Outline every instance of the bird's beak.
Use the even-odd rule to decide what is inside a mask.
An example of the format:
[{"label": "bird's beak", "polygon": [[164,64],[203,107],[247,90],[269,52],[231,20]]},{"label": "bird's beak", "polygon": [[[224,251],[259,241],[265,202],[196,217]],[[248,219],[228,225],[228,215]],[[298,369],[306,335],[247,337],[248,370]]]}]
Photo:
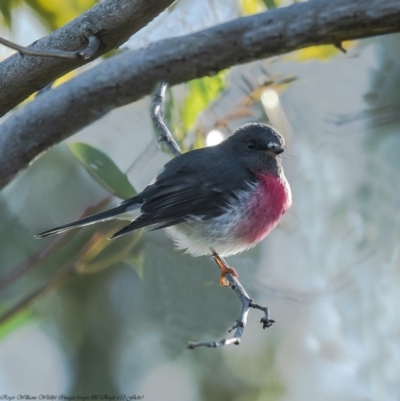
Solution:
[{"label": "bird's beak", "polygon": [[284,149],[282,148],[278,148],[274,149],[268,150],[265,152],[271,156],[275,157],[284,152]]}]

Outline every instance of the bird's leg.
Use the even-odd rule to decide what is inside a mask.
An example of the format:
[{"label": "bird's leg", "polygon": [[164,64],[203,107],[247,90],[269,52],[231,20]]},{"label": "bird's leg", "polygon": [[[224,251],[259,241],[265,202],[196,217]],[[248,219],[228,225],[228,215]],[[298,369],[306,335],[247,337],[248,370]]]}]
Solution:
[{"label": "bird's leg", "polygon": [[230,267],[227,263],[215,250],[211,248],[212,253],[214,259],[221,271],[220,284],[222,286],[230,286],[229,281],[225,278],[226,274],[231,274],[238,279],[238,275],[236,271],[233,267]]}]

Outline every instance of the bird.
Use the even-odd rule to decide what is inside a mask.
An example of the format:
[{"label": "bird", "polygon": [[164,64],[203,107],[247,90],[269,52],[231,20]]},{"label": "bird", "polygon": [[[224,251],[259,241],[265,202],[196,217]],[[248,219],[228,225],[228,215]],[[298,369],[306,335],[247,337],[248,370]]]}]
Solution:
[{"label": "bird", "polygon": [[281,157],[285,144],[284,138],[276,129],[269,125],[261,123],[247,123],[236,130],[233,134],[217,145],[189,151],[170,160],[154,180],[140,193],[113,208],[49,230],[36,235],[36,239],[59,234],[71,229],[126,216],[132,221],[122,229],[112,235],[110,239],[114,239],[138,229],[145,228],[152,230],[164,229],[173,242],[176,248],[194,256],[212,255],[221,270],[220,285],[229,285],[225,275],[230,273],[238,277],[236,270],[225,262],[224,257],[239,253],[253,247],[266,237],[277,225],[281,217],[292,205],[292,198],[290,186],[284,174]]}]

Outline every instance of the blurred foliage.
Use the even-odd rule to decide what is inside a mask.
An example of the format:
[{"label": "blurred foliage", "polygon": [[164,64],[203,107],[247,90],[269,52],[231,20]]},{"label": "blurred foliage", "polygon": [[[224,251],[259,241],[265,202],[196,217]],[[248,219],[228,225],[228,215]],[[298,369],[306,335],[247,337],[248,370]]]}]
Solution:
[{"label": "blurred foliage", "polygon": [[281,0],[241,0],[241,2],[242,10],[245,15],[249,15],[264,11],[267,9],[271,9],[275,8],[279,6],[281,2]]},{"label": "blurred foliage", "polygon": [[[6,336],[14,330],[27,323],[30,321],[31,315],[29,311],[25,310],[18,314],[8,321],[7,322],[0,325],[0,340]],[[1,311],[1,314],[5,312],[8,310],[4,308],[4,304],[3,307]]]},{"label": "blurred foliage", "polygon": [[244,14],[248,15],[253,14],[264,11],[265,9],[265,5],[263,1],[259,0],[242,0],[241,3]]},{"label": "blurred foliage", "polygon": [[71,79],[78,74],[77,73],[76,71],[71,71],[67,73],[54,81],[51,87],[54,88],[61,85]]},{"label": "blurred foliage", "polygon": [[[319,46],[314,46],[310,47],[294,52],[296,60],[301,61],[307,61],[313,59],[323,60],[327,60],[341,53],[339,49],[332,45],[323,45]],[[266,10],[264,9],[272,9],[280,6],[281,0],[241,0],[241,4],[243,13],[247,15],[255,14],[261,12]],[[346,49],[351,42],[343,42],[343,47]]]},{"label": "blurred foliage", "polygon": [[[92,237],[85,248],[85,251],[80,259],[76,264],[76,272],[83,274],[92,273],[111,267],[125,259],[130,260],[132,256],[131,251],[138,243],[143,236],[144,232],[143,230],[139,230],[129,235],[125,235],[117,240],[109,240],[112,234],[116,232],[115,226],[107,232],[97,232]],[[135,267],[137,267],[138,260],[134,259],[136,263]],[[123,223],[125,226],[127,223]]]},{"label": "blurred foliage", "polygon": [[[6,246],[2,251],[3,267],[0,278],[0,282],[5,285],[2,294],[1,315],[10,311],[10,307],[19,312],[0,327],[0,337],[4,336],[27,322],[30,316],[26,311],[28,306],[47,292],[41,289],[54,289],[65,283],[57,278],[60,274],[70,277],[76,273],[81,274],[93,273],[110,267],[139,253],[134,250],[144,234],[142,230],[138,231],[132,235],[126,236],[116,241],[107,241],[111,234],[121,228],[126,222],[115,221],[98,227],[89,227],[85,230],[65,233],[43,242],[34,241],[31,231],[27,231],[25,227],[14,223],[27,220],[18,212],[26,200],[25,191],[30,192],[31,187],[41,188],[41,199],[48,199],[51,190],[52,205],[59,205],[50,212],[45,206],[41,212],[37,207],[29,224],[37,228],[43,212],[48,222],[52,213],[62,211],[67,215],[70,208],[76,217],[76,210],[83,210],[86,215],[101,211],[109,203],[110,195],[102,198],[95,197],[98,203],[88,206],[87,196],[93,199],[92,187],[96,185],[78,165],[81,164],[99,184],[109,192],[124,199],[135,195],[136,191],[125,176],[106,154],[91,146],[83,143],[74,143],[69,146],[69,151],[59,153],[59,147],[47,153],[28,171],[26,179],[23,174],[16,179],[20,183],[15,188],[18,194],[18,202],[12,202],[14,212],[7,211],[7,203],[1,203],[0,208],[14,218],[3,219],[3,227],[7,232],[8,238],[12,238],[11,226],[18,231],[18,238],[27,250],[23,252],[18,248]],[[39,268],[41,273],[27,276],[28,271]],[[85,186],[84,192],[80,192],[77,188],[78,181]],[[18,255],[8,254],[4,249],[18,250]],[[17,307],[19,303],[18,299],[24,303],[24,309]],[[54,167],[42,169],[43,163]],[[77,208],[76,202],[82,203],[83,209]],[[137,260],[136,271],[142,269]],[[32,201],[38,205],[38,199]],[[57,167],[53,165],[56,159]],[[32,291],[34,287],[40,288]]]},{"label": "blurred foliage", "polygon": [[12,17],[12,9],[17,6],[23,2],[20,0],[1,0],[0,3],[0,13],[3,18],[0,18],[0,23],[2,23],[8,27],[12,26],[11,25]]},{"label": "blurred foliage", "polygon": [[176,90],[169,88],[167,92],[168,95],[164,107],[164,117],[168,125],[170,126],[176,140],[183,151],[191,150],[194,147],[201,147],[204,145],[203,138],[197,135],[195,131],[196,127],[196,123],[202,112],[208,109],[213,102],[220,96],[226,87],[225,80],[226,71],[222,71],[214,76],[201,78],[190,81],[180,88]]},{"label": "blurred foliage", "polygon": [[268,9],[272,9],[278,7],[279,3],[280,5],[281,0],[262,0],[264,4]]},{"label": "blurred foliage", "polygon": [[[332,45],[323,45],[319,46],[314,46],[308,47],[304,49],[296,51],[294,54],[295,59],[299,61],[307,61],[313,59],[317,59],[323,61],[327,60],[342,53],[338,48]],[[346,41],[342,42],[342,46],[347,50],[358,41]]]},{"label": "blurred foliage", "polygon": [[0,0],[0,11],[3,17],[4,23],[10,28],[12,24],[12,9],[15,8],[24,2],[34,9],[37,14],[38,13],[50,30],[54,30],[64,25],[93,6],[99,1],[96,0]]},{"label": "blurred foliage", "polygon": [[126,176],[115,164],[108,156],[99,150],[85,143],[74,143],[69,145],[69,148],[72,153],[93,178],[105,189],[109,192],[122,199],[127,199],[135,196],[136,192]]},{"label": "blurred foliage", "polygon": [[182,108],[182,117],[183,127],[185,131],[189,131],[193,126],[200,112],[204,110],[222,91],[225,87],[225,72],[223,71],[212,77],[206,77],[193,80],[187,83],[188,93]]}]

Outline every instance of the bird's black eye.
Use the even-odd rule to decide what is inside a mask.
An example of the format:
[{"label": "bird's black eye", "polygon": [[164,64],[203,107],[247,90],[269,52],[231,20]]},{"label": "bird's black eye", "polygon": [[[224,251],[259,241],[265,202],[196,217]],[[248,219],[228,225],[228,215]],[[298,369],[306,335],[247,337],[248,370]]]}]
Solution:
[{"label": "bird's black eye", "polygon": [[256,147],[256,142],[254,141],[249,141],[248,144],[247,143],[249,149],[255,149]]}]

